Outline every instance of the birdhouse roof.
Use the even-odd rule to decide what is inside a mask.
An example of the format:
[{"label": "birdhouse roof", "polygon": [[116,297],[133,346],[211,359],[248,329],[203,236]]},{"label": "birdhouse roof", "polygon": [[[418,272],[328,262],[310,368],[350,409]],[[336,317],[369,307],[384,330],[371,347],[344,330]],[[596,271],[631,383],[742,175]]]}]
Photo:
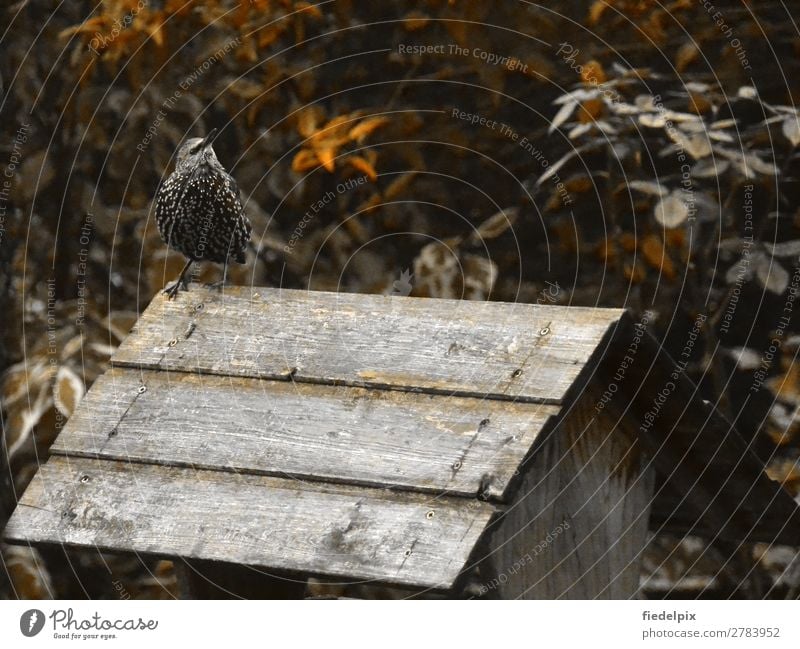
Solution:
[{"label": "birdhouse roof", "polygon": [[[599,383],[619,353],[618,335],[627,335],[630,323],[623,310],[359,295],[258,288],[227,288],[222,292],[194,285],[172,302],[158,295],[112,358],[112,368],[94,384],[52,447],[52,457],[39,471],[5,533],[8,540],[98,547],[111,550],[234,562],[271,568],[434,588],[452,588],[491,520],[511,501],[527,459],[588,384]],[[704,445],[696,461],[722,462],[732,476],[773,494],[775,519],[792,514],[791,499],[766,479],[754,457],[730,468],[724,448],[741,455],[741,438],[717,432],[717,460],[707,458],[709,444]],[[649,435],[665,434],[663,448],[654,450],[661,467],[680,469],[688,430],[673,431],[655,426]],[[652,395],[630,396],[642,413]],[[698,496],[707,504],[720,494]],[[714,476],[702,484],[706,494]]]}]

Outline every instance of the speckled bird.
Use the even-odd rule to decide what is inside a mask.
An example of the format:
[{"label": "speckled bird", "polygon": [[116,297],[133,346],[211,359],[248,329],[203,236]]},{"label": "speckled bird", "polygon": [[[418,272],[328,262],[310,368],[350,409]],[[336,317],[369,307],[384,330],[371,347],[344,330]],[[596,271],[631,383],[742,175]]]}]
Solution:
[{"label": "speckled bird", "polygon": [[156,223],[162,238],[169,247],[182,253],[188,259],[176,283],[164,290],[170,299],[174,298],[181,286],[186,289],[186,273],[195,261],[210,261],[227,265],[229,258],[241,264],[245,262],[245,253],[251,234],[252,226],[244,214],[237,184],[218,160],[211,145],[218,129],[214,129],[204,138],[191,138],[182,145],[177,153],[176,168],[159,189],[156,198]]}]

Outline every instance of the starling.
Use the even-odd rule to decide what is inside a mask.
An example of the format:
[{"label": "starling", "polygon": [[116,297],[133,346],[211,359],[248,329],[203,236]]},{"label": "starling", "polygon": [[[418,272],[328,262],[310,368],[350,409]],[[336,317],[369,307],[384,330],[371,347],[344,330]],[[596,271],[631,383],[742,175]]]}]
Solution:
[{"label": "starling", "polygon": [[211,144],[218,130],[214,129],[204,138],[191,138],[182,145],[177,153],[176,168],[159,189],[156,198],[156,221],[161,237],[169,247],[182,253],[188,259],[176,283],[164,290],[170,299],[174,298],[181,286],[187,289],[185,275],[194,261],[210,261],[227,265],[229,258],[244,264],[246,248],[250,239],[252,226],[244,214],[237,184],[217,159]]}]

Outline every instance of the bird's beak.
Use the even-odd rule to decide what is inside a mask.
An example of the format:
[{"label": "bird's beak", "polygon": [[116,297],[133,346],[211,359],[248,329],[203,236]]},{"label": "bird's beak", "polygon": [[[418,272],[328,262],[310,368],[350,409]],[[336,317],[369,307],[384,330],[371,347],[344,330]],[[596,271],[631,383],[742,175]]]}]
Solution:
[{"label": "bird's beak", "polygon": [[214,128],[209,133],[202,141],[202,145],[204,148],[212,144],[218,132],[218,129]]}]

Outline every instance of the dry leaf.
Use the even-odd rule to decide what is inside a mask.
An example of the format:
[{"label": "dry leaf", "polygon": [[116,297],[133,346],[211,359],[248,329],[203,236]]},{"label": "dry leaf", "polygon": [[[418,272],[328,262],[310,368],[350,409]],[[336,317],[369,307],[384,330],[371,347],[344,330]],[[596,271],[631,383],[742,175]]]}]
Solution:
[{"label": "dry leaf", "polygon": [[507,208],[494,214],[484,221],[472,234],[470,239],[472,243],[476,244],[486,239],[492,239],[498,237],[514,224],[518,216],[519,212],[519,208]]},{"label": "dry leaf", "polygon": [[689,207],[681,197],[679,192],[672,192],[670,195],[662,199],[655,207],[654,215],[657,221],[666,228],[675,228],[680,226],[689,218]]},{"label": "dry leaf", "polygon": [[578,102],[573,101],[567,103],[562,106],[553,119],[548,129],[548,133],[551,134],[569,119],[578,105]]},{"label": "dry leaf", "polygon": [[796,114],[785,118],[782,123],[782,131],[784,135],[794,148],[800,144],[800,121]]},{"label": "dry leaf", "polygon": [[631,181],[628,186],[633,190],[653,196],[663,197],[669,194],[669,190],[656,181]]},{"label": "dry leaf", "polygon": [[761,285],[766,289],[779,295],[783,293],[788,286],[790,277],[788,273],[779,262],[772,260],[766,255],[762,254],[753,255],[752,261],[755,275]]},{"label": "dry leaf", "polygon": [[761,355],[754,349],[746,347],[737,347],[726,350],[729,355],[735,360],[738,368],[744,371],[755,371],[761,364]]},{"label": "dry leaf", "polygon": [[790,240],[784,242],[773,244],[764,242],[764,246],[770,255],[780,257],[795,257],[800,256],[800,240]]},{"label": "dry leaf", "polygon": [[21,180],[19,187],[25,200],[30,201],[37,194],[42,192],[49,184],[55,176],[55,172],[49,156],[47,156],[46,151],[41,151],[30,155],[22,164],[20,170],[20,176]]},{"label": "dry leaf", "polygon": [[726,160],[718,160],[711,158],[696,161],[692,168],[691,173],[694,178],[706,178],[715,177],[723,174],[730,166],[730,162]]},{"label": "dry leaf", "polygon": [[67,366],[61,366],[57,372],[55,382],[53,394],[54,400],[54,404],[61,414],[68,418],[72,415],[85,392],[84,384],[80,377]]}]

